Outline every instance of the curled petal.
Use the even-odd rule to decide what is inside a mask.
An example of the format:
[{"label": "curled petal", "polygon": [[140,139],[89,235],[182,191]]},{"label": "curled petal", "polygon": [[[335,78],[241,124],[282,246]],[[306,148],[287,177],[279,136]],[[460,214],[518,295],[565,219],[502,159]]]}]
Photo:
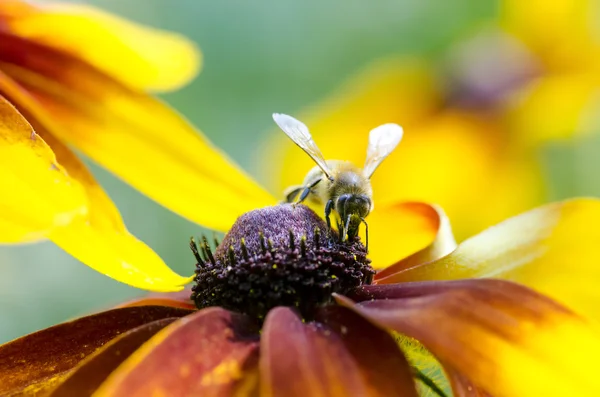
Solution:
[{"label": "curled petal", "polygon": [[404,294],[404,284],[396,284],[397,298],[369,300],[355,304],[347,298],[337,297],[338,302],[350,308],[379,326],[406,334],[419,340],[446,365],[469,378],[481,390],[498,397],[540,395],[548,396],[593,395],[600,393],[600,385],[594,376],[595,368],[591,361],[600,353],[600,334],[598,330],[559,304],[525,287],[507,281],[482,279],[454,281],[421,285],[423,292],[409,284],[410,293]]},{"label": "curled petal", "polygon": [[178,88],[192,79],[198,73],[200,62],[200,54],[194,44],[183,36],[139,25],[84,4],[71,4],[54,1],[41,4],[20,0],[4,0],[0,5],[0,30],[6,30],[15,35],[70,54],[84,60],[98,69],[130,86],[155,90],[168,90]]},{"label": "curled petal", "polygon": [[[403,207],[414,210],[413,220],[418,213],[424,219],[417,225],[407,223],[410,218],[407,213],[403,215],[395,222],[390,218],[385,208],[381,216],[387,224],[386,231],[387,238],[383,238],[376,235],[374,239],[378,237],[386,241],[386,245],[379,243],[381,251],[387,251],[389,255],[396,252],[398,245],[405,246],[407,240],[416,239],[430,242],[427,246],[406,257],[399,255],[395,258],[404,258],[377,273],[374,281],[379,284],[386,283],[387,276],[408,268],[438,259],[450,253],[457,247],[449,220],[442,208],[436,205],[429,205],[422,203],[403,203]],[[431,241],[433,228],[435,235]],[[414,247],[419,245],[415,240]],[[395,206],[396,211],[401,206]],[[400,233],[405,229],[405,233]]]},{"label": "curled petal", "polygon": [[34,241],[44,237],[54,228],[69,224],[73,218],[87,213],[87,200],[82,188],[57,161],[55,155],[45,141],[36,134],[31,126],[6,99],[0,96],[0,191],[0,243],[13,243]]},{"label": "curled petal", "polygon": [[256,387],[258,358],[258,343],[256,339],[258,334],[250,319],[242,315],[232,313],[220,308],[209,308],[195,313],[171,325],[152,338],[122,364],[98,390],[94,396],[142,396],[167,395],[172,397],[197,395],[224,396],[250,396]]},{"label": "curled petal", "polygon": [[175,308],[147,306],[142,308],[125,308],[112,310],[84,317],[25,336],[0,346],[0,395],[12,395],[18,392],[43,390],[53,386],[83,359],[120,334],[141,325],[165,318],[186,316],[191,311]]},{"label": "curled petal", "polygon": [[[343,334],[343,326],[350,325],[351,317],[341,315],[345,317],[326,316],[332,322],[332,330],[320,324],[305,325],[290,308],[275,308],[267,315],[261,339],[260,376],[261,397],[286,396],[290,397],[313,396],[380,396],[383,390],[389,389],[392,382],[406,387],[395,391],[390,395],[415,395],[414,385],[406,373],[405,361],[398,362],[400,354],[396,346],[380,358],[396,368],[402,368],[395,381],[389,380],[379,389],[373,382],[378,375],[364,369],[370,359],[364,351],[364,346],[357,345],[351,350],[345,345],[357,335],[349,336],[346,340],[335,332],[336,328]],[[348,333],[361,333],[359,329],[347,330]],[[364,360],[359,365],[355,359],[359,356]],[[364,332],[368,333],[371,328],[367,324]]]},{"label": "curled petal", "polygon": [[80,363],[49,395],[49,397],[69,397],[73,396],[84,397],[90,396],[110,374],[113,370],[117,368],[125,359],[159,331],[173,322],[177,318],[166,318],[145,324],[130,330],[118,336],[89,356]]},{"label": "curled petal", "polygon": [[386,278],[386,282],[397,282],[431,280],[442,280],[481,277],[503,278],[521,283],[555,299],[580,313],[595,319],[600,320],[600,302],[596,282],[600,277],[600,252],[597,247],[600,240],[600,230],[596,225],[600,223],[600,200],[581,198],[546,205],[507,220],[461,243],[455,251],[440,260],[403,270]]}]

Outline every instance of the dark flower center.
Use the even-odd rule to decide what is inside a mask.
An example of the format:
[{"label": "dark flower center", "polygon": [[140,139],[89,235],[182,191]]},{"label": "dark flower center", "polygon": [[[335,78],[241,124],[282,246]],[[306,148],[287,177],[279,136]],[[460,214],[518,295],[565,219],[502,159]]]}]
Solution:
[{"label": "dark flower center", "polygon": [[252,211],[240,216],[213,254],[206,239],[201,240],[198,248],[193,240],[191,245],[198,262],[192,298],[198,308],[217,306],[249,315],[261,320],[271,308],[278,306],[296,307],[307,320],[317,307],[332,302],[332,293],[344,294],[361,285],[371,283],[374,272],[366,255],[366,250],[358,237],[346,242],[340,241],[338,233],[334,230],[328,231],[325,222],[306,206],[285,204]]}]

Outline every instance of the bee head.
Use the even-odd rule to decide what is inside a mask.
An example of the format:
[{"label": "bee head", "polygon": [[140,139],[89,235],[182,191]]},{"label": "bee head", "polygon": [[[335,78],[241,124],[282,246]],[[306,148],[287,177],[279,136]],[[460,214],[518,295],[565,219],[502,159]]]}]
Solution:
[{"label": "bee head", "polygon": [[370,197],[364,194],[351,194],[347,193],[339,196],[336,202],[336,210],[343,220],[349,215],[355,215],[359,218],[364,218],[369,214],[372,204]]}]

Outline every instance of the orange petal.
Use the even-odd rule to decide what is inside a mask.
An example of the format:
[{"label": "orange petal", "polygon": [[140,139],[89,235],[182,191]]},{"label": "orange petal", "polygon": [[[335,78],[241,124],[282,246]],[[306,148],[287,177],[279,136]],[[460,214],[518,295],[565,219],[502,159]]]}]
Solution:
[{"label": "orange petal", "polygon": [[190,81],[198,73],[200,62],[200,53],[191,41],[180,35],[136,24],[87,5],[50,1],[39,4],[17,0],[4,0],[0,5],[0,30],[6,30],[18,36],[70,54],[75,57],[80,58],[114,78],[130,86],[155,90],[165,90],[176,89]]},{"label": "orange petal", "polygon": [[379,268],[384,264],[397,263],[378,272],[375,277],[376,282],[385,283],[385,277],[406,268],[438,259],[453,251],[456,245],[449,219],[440,206],[416,203],[404,203],[388,206],[378,207],[369,218],[370,248],[370,256],[373,260],[373,265]]},{"label": "orange petal", "polygon": [[93,393],[110,374],[114,370],[131,354],[159,331],[172,323],[177,318],[167,318],[150,322],[125,332],[112,340],[87,357],[61,382],[59,386],[52,390],[48,397],[71,397],[73,396],[84,397],[92,396]]},{"label": "orange petal", "polygon": [[[311,396],[352,397],[381,396],[384,390],[389,390],[390,383],[386,382],[381,389],[373,382],[375,374],[362,374],[361,367],[355,360],[363,349],[357,344],[353,350],[348,349],[340,336],[323,326],[314,324],[306,325],[288,308],[279,307],[274,309],[267,315],[261,338],[261,355],[260,359],[261,397],[287,396],[294,397]],[[406,361],[400,363],[401,373],[396,375],[396,380],[401,388],[393,390],[390,396],[416,396],[416,392],[407,370]],[[380,360],[396,366],[399,353],[396,346],[388,345],[393,351],[388,350]],[[338,327],[343,335],[345,325],[339,324],[332,318],[334,329]],[[362,329],[353,327],[353,330],[345,329],[349,333],[360,334]],[[367,325],[364,332],[373,328]],[[346,342],[354,338],[349,336]],[[368,360],[361,365],[367,365]]]},{"label": "orange petal", "polygon": [[84,317],[43,330],[20,338],[0,346],[0,395],[10,395],[26,391],[30,392],[47,388],[54,385],[62,377],[71,370],[84,358],[106,343],[125,331],[156,320],[172,317],[181,317],[191,312],[186,310],[165,307],[147,306],[143,308],[130,308],[116,309]]},{"label": "orange petal", "polygon": [[170,396],[174,397],[198,395],[249,396],[256,385],[256,367],[258,360],[258,332],[247,317],[229,312],[220,308],[209,308],[195,313],[171,325],[151,339],[125,361],[107,380],[93,396],[99,397],[106,396]]},{"label": "orange petal", "polygon": [[[206,227],[226,231],[241,213],[273,203],[275,200],[178,115],[166,106],[143,93],[129,88],[72,56],[11,37],[0,40],[0,69],[11,78],[0,78],[0,89],[40,122],[59,139],[74,146],[142,192],[179,214]],[[16,48],[24,48],[27,55],[24,59]],[[50,114],[53,127],[48,124]],[[36,100],[27,96],[28,91]]]},{"label": "orange petal", "polygon": [[45,237],[53,228],[69,224],[73,218],[86,213],[88,204],[82,188],[57,161],[50,147],[36,134],[31,126],[6,99],[0,95],[0,177],[2,194],[0,198],[0,243],[30,242]]},{"label": "orange petal", "polygon": [[436,261],[404,270],[387,277],[385,283],[427,280],[442,280],[478,277],[496,277],[520,282],[551,297],[582,314],[600,321],[600,297],[596,283],[600,276],[600,253],[597,247],[600,240],[600,230],[596,226],[600,221],[600,199],[573,199],[544,206],[514,217],[479,234],[460,244],[453,253]]},{"label": "orange petal", "polygon": [[378,325],[414,337],[425,345],[440,361],[468,377],[481,390],[498,397],[535,396],[597,395],[600,391],[600,383],[596,382],[594,361],[600,352],[600,334],[598,330],[555,302],[523,286],[502,280],[461,280],[447,282],[409,283],[378,287],[387,287],[386,299],[380,299],[376,293],[368,300],[356,304],[347,298],[337,297],[338,301]]}]

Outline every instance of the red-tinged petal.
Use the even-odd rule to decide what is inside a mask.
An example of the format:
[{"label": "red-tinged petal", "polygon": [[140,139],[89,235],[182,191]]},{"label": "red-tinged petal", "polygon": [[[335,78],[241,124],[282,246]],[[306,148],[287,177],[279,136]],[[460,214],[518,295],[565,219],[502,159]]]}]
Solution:
[{"label": "red-tinged petal", "polygon": [[552,298],[583,315],[600,320],[600,295],[598,291],[597,281],[600,277],[600,251],[598,245],[600,230],[596,225],[600,223],[600,200],[591,198],[578,198],[546,205],[509,219],[461,243],[455,251],[440,260],[403,270],[386,278],[385,283],[413,281],[440,280],[485,277],[502,278],[524,284]]},{"label": "red-tinged petal", "polygon": [[[334,322],[332,329],[318,323],[305,324],[291,309],[279,307],[274,309],[267,315],[261,339],[260,376],[261,397],[276,397],[280,396],[293,397],[315,396],[346,397],[359,396],[363,397],[381,395],[380,391],[368,384],[376,375],[364,373],[343,340],[335,331],[335,327],[339,326],[341,332],[343,324]],[[414,391],[414,384],[410,381],[404,384],[401,379],[406,379],[406,374],[398,374],[399,382],[407,386],[406,395]],[[355,354],[360,350],[357,345]],[[395,346],[392,352],[398,350]]]},{"label": "red-tinged petal", "polygon": [[132,329],[118,336],[82,361],[49,395],[49,397],[70,397],[74,396],[81,397],[90,396],[110,374],[116,368],[131,354],[135,351],[144,343],[159,331],[172,323],[177,318],[165,318],[165,319],[154,321]]},{"label": "red-tinged petal", "polygon": [[184,217],[207,227],[226,231],[239,215],[252,209],[272,204],[275,200],[178,114],[164,104],[142,92],[125,85],[67,53],[26,41],[12,35],[0,39],[0,69],[5,77],[0,76],[0,91],[37,119],[58,139],[75,147],[156,201]]},{"label": "red-tinged petal", "polygon": [[183,317],[192,311],[165,307],[146,306],[142,308],[128,308],[116,309],[84,317],[43,330],[20,338],[0,346],[0,395],[9,395],[20,392],[31,392],[55,385],[57,381],[76,366],[81,360],[112,339],[124,332],[144,324],[169,317]]},{"label": "red-tinged petal", "polygon": [[395,341],[390,335],[349,310],[338,306],[328,306],[317,313],[316,320],[324,324],[335,332],[358,366],[364,381],[368,389],[368,396],[393,397],[391,396],[417,397],[415,386],[407,360],[399,349]]},{"label": "red-tinged petal", "polygon": [[[431,238],[430,224],[434,229],[436,234],[433,240],[425,247],[377,273],[375,277],[375,283],[386,283],[386,277],[402,270],[438,259],[452,252],[456,247],[456,242],[454,238],[449,220],[442,208],[436,205],[428,205],[424,203],[405,203],[404,206],[413,209],[414,213],[422,214],[428,221],[426,231],[428,237]],[[389,252],[397,252],[398,243],[404,245],[407,236],[399,235],[399,231],[406,228],[409,235],[419,234],[419,229],[409,229],[405,227],[401,227],[403,219],[399,219],[399,224],[387,218],[389,224],[386,231],[389,236],[386,241],[386,245],[380,248]],[[396,243],[392,242],[392,238],[396,239]],[[395,258],[403,258],[400,255]],[[408,219],[405,215],[404,219]]]},{"label": "red-tinged petal", "polygon": [[34,41],[67,53],[81,59],[124,83],[135,87],[159,90],[168,90],[177,88],[191,80],[198,72],[200,61],[200,54],[192,42],[177,34],[142,26],[83,4],[71,4],[55,1],[46,1],[41,3],[18,0],[3,0],[0,4],[0,30],[5,30],[28,40]]},{"label": "red-tinged petal", "polygon": [[232,313],[220,308],[208,308],[178,321],[162,331],[152,338],[122,364],[107,380],[94,395],[95,397],[112,396],[144,397],[149,396],[168,396],[172,397],[187,396],[249,396],[256,387],[258,356],[257,331],[248,317]]},{"label": "red-tinged petal", "polygon": [[[596,395],[600,393],[600,382],[596,381],[594,360],[600,353],[600,334],[596,328],[554,301],[527,288],[507,281],[482,279],[456,281],[421,285],[425,292],[412,291],[403,298],[365,301],[356,304],[348,298],[337,296],[338,303],[350,308],[381,327],[394,330],[415,338],[421,342],[446,365],[469,378],[475,386],[494,396],[535,396]],[[403,284],[398,284],[398,292],[403,288]]]}]

